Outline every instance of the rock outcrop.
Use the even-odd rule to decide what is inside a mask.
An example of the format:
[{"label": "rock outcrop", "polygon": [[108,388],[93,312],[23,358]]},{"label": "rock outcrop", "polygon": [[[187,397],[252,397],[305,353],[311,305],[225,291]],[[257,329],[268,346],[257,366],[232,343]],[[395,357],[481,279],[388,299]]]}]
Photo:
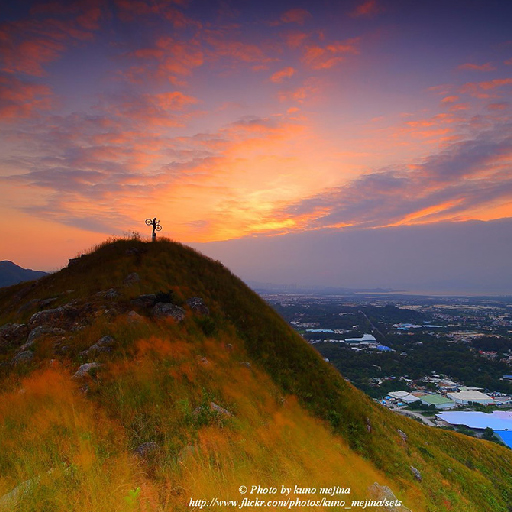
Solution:
[{"label": "rock outcrop", "polygon": [[175,321],[180,322],[185,319],[185,310],[182,308],[171,303],[157,303],[152,310],[152,315],[156,318],[173,318]]}]

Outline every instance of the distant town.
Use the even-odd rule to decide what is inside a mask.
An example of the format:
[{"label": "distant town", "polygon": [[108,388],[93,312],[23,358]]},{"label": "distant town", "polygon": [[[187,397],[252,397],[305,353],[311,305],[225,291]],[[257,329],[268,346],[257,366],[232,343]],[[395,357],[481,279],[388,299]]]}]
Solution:
[{"label": "distant town", "polygon": [[323,294],[264,291],[260,290],[260,294],[290,325],[348,380],[383,406],[434,427],[456,430],[467,435],[480,437],[512,447],[512,297],[435,297],[380,293]]}]

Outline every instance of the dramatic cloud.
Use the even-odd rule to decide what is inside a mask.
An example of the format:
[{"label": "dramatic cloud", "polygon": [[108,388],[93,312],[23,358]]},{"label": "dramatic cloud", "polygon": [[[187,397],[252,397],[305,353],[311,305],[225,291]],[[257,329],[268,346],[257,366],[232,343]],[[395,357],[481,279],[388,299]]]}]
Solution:
[{"label": "dramatic cloud", "polygon": [[9,121],[13,122],[17,120],[33,117],[43,111],[48,110],[53,106],[51,90],[45,85],[27,82],[10,76],[0,75],[0,121]]},{"label": "dramatic cloud", "polygon": [[417,224],[447,220],[460,220],[471,218],[472,214],[483,207],[492,207],[499,203],[512,201],[512,127],[508,125],[482,135],[476,139],[455,144],[438,155],[427,158],[424,162],[404,168],[383,169],[378,172],[364,175],[342,187],[333,188],[287,208],[282,213],[283,217],[296,219],[307,229],[331,227],[379,227],[401,224]]},{"label": "dramatic cloud", "polygon": [[323,47],[315,45],[310,46],[306,46],[305,52],[302,59],[305,64],[315,70],[328,69],[333,67],[345,60],[347,54],[358,54],[359,52],[358,48],[359,38],[354,38],[342,42],[338,41],[335,41]]},{"label": "dramatic cloud", "polygon": [[[30,0],[5,3],[0,14],[0,233],[14,245],[22,247],[26,238],[42,241],[41,231],[52,233],[54,250],[75,252],[105,236],[141,228],[146,217],[158,214],[164,226],[163,234],[185,242],[316,231],[328,228],[351,232],[363,229],[475,219],[486,221],[512,216],[510,158],[512,78],[507,75],[511,38],[505,22],[512,9],[481,0],[473,0],[471,8],[446,2],[441,12],[429,3],[359,0],[271,4],[223,0]],[[28,232],[13,232],[10,218],[21,217]],[[441,16],[447,22],[437,24],[432,37],[432,22]]]}]

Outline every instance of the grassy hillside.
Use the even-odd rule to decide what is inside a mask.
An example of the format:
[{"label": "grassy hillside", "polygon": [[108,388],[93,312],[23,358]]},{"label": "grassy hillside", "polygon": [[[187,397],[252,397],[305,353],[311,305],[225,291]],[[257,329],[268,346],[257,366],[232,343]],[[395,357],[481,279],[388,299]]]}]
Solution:
[{"label": "grassy hillside", "polygon": [[[384,410],[348,383],[255,294],[223,266],[179,244],[166,241],[147,243],[134,239],[106,243],[59,272],[32,283],[23,283],[0,291],[0,510],[15,510],[174,511],[207,509],[232,510],[246,497],[252,500],[344,500],[349,507],[353,500],[381,500],[388,486],[402,505],[395,510],[430,511],[509,511],[512,503],[512,452],[495,444],[428,427]],[[178,312],[177,318],[157,316],[153,303],[161,301]],[[292,505],[299,510],[344,510],[344,505],[329,503],[322,507]],[[276,489],[277,495],[250,494],[252,485]],[[85,363],[94,363],[82,377],[72,377]],[[316,495],[304,495],[294,487],[316,489]],[[281,494],[282,486],[292,489],[289,495]],[[334,494],[342,489],[350,489],[350,494]],[[241,494],[240,486],[248,487],[248,494]],[[373,505],[372,510],[394,510]],[[321,487],[332,490],[320,496]]]}]

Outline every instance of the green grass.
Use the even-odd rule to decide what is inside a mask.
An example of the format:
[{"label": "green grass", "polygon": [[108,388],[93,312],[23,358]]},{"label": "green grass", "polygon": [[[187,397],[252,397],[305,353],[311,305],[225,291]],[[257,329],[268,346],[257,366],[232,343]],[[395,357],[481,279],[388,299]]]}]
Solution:
[{"label": "green grass", "polygon": [[[26,322],[39,308],[37,300],[55,297],[54,308],[75,300],[76,308],[87,306],[89,313],[79,320],[84,326],[66,333],[67,352],[53,353],[54,338],[43,337],[35,343],[33,362],[18,367],[0,366],[2,388],[0,476],[0,494],[6,493],[20,483],[36,477],[43,482],[23,500],[20,510],[34,510],[39,502],[50,510],[186,510],[189,497],[223,493],[226,499],[238,499],[237,489],[245,480],[265,484],[350,485],[363,500],[374,481],[387,485],[414,511],[507,511],[512,504],[512,452],[493,443],[440,429],[430,428],[382,408],[348,383],[275,313],[270,307],[222,265],[182,245],[164,239],[152,244],[133,239],[105,243],[84,256],[75,265],[37,281],[0,290],[0,325],[9,322]],[[211,313],[204,318],[187,309],[183,323],[152,319],[148,311],[133,306],[129,300],[141,294],[164,292],[171,290],[174,303],[183,305],[189,297],[201,296]],[[79,354],[107,334],[118,341],[113,351],[93,358],[103,364],[88,381],[86,396],[69,377],[89,357]],[[158,443],[158,449],[143,461],[132,453],[136,447],[148,442]],[[223,415],[208,408],[211,401],[232,412],[233,416]],[[119,295],[112,301],[97,293],[114,287]],[[125,277],[136,271],[141,281],[126,286]],[[127,314],[133,308],[142,316],[138,321],[130,321]],[[410,466],[419,469],[423,481],[416,481]],[[14,349],[3,356],[4,364],[14,356]],[[408,436],[405,443],[397,432],[400,428]]]}]

